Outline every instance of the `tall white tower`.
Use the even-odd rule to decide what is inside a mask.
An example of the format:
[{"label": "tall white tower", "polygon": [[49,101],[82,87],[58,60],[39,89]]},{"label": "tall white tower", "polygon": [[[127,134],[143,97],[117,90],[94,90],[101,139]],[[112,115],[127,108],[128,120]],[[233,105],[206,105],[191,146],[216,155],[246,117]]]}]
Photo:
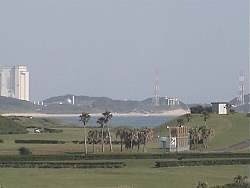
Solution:
[{"label": "tall white tower", "polygon": [[17,65],[18,66],[5,66],[3,69],[3,70],[0,75],[0,86],[1,96],[16,98],[17,99],[29,101],[29,72],[28,72],[26,67]]},{"label": "tall white tower", "polygon": [[240,71],[239,82],[238,94],[236,104],[236,106],[240,106],[244,105],[245,101],[244,103],[244,78],[243,71]]}]

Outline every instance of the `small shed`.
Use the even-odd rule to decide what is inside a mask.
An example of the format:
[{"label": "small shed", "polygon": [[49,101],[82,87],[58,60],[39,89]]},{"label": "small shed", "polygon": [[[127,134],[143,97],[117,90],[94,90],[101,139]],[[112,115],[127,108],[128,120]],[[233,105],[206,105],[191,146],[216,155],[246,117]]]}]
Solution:
[{"label": "small shed", "polygon": [[169,137],[159,137],[159,149],[169,149],[170,146]]},{"label": "small shed", "polygon": [[213,102],[211,103],[212,105],[212,113],[221,114],[228,114],[228,110],[227,107],[228,103],[226,102]]}]

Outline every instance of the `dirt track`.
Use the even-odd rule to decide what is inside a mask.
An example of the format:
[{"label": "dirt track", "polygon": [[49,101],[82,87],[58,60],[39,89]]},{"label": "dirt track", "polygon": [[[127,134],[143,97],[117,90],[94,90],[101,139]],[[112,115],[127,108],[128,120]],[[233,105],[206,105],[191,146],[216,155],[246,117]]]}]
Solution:
[{"label": "dirt track", "polygon": [[239,150],[250,146],[250,140],[246,140],[246,141],[241,142],[237,144],[227,147],[223,148],[217,151],[226,151]]}]

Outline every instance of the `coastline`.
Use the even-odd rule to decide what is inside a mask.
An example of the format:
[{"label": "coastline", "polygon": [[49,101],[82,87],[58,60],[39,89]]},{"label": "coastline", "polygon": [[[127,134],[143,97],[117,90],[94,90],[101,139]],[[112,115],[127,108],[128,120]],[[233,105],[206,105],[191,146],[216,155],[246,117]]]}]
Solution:
[{"label": "coastline", "polygon": [[[165,111],[161,113],[144,114],[142,113],[113,113],[114,116],[179,116],[183,115],[187,113],[189,113],[189,111],[182,109],[179,109],[175,110]],[[41,117],[73,117],[78,116],[81,114],[51,114],[33,113],[4,113],[0,115],[3,116],[24,116]],[[90,113],[90,115],[94,117],[97,116],[102,116],[102,114],[101,113],[97,113],[93,114]]]}]

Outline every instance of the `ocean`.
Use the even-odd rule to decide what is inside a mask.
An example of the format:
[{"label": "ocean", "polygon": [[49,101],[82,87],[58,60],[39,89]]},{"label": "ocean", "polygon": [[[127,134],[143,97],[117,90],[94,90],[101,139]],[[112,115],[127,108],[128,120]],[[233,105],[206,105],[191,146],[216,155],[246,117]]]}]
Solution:
[{"label": "ocean", "polygon": [[[109,126],[114,126],[112,127],[119,126],[125,126],[123,125],[131,126],[135,128],[145,127],[152,128],[156,127],[173,119],[177,117],[178,116],[159,116],[151,115],[153,116],[147,115],[149,116],[113,116],[113,117],[108,123]],[[78,120],[80,120],[81,119],[77,116],[75,117],[69,116],[62,116],[58,117],[55,117],[63,121],[79,125],[82,125],[82,122]],[[87,124],[87,126],[99,126],[99,124],[97,124],[98,116],[92,116],[90,120]]]}]

